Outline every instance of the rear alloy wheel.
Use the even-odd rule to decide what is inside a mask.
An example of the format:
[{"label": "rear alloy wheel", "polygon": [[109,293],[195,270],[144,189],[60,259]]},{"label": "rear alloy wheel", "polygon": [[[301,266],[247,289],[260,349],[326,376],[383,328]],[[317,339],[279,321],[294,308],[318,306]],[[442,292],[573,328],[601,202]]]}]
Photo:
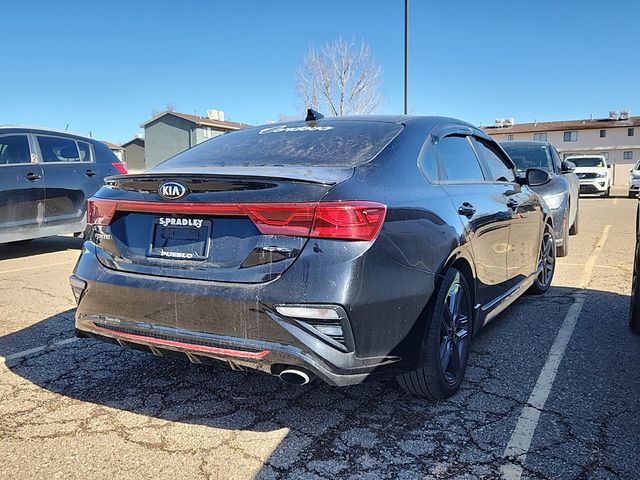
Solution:
[{"label": "rear alloy wheel", "polygon": [[546,223],[541,243],[539,260],[538,265],[538,273],[532,286],[529,288],[528,293],[535,294],[543,294],[548,290],[551,285],[555,269],[556,259],[555,255],[556,251],[552,227]]},{"label": "rear alloy wheel", "polygon": [[432,314],[425,335],[425,360],[423,365],[416,370],[397,376],[398,382],[403,389],[411,394],[433,400],[441,400],[449,397],[457,391],[464,377],[471,344],[472,328],[472,305],[469,286],[467,280],[459,270],[452,268],[446,274],[438,291]]}]

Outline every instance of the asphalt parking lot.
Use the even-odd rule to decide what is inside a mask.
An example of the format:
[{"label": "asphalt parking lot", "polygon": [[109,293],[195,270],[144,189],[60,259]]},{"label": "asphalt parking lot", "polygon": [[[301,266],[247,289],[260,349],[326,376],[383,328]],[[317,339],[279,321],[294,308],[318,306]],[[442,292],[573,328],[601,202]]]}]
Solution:
[{"label": "asphalt parking lot", "polygon": [[40,240],[24,247],[0,247],[0,478],[202,478],[225,479],[268,478],[315,478],[392,479],[439,478],[622,479],[640,479],[640,338],[629,333],[627,317],[634,242],[635,200],[618,197],[581,199],[580,234],[571,238],[569,256],[560,260],[552,288],[546,296],[521,298],[476,337],[465,382],[459,395],[438,405],[405,395],[392,380],[339,389],[317,383],[302,387],[287,386],[275,378],[159,357],[85,339],[73,339],[74,302],[67,280],[83,242],[67,236]]}]

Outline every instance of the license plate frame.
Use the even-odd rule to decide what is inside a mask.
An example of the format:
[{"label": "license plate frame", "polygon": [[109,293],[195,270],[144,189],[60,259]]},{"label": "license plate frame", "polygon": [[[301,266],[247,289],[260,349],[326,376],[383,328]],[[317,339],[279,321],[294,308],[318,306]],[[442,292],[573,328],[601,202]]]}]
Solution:
[{"label": "license plate frame", "polygon": [[174,218],[156,218],[153,222],[147,252],[147,257],[159,258],[173,260],[202,261],[208,259],[210,252],[211,234],[213,226],[212,220],[202,219]]}]

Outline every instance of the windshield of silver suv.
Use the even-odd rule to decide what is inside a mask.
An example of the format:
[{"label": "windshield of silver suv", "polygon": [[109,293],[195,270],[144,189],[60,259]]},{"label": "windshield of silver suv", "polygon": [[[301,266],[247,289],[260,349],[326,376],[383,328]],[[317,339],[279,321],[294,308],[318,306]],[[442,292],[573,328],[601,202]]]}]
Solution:
[{"label": "windshield of silver suv", "polygon": [[575,157],[573,158],[567,158],[566,160],[571,162],[577,167],[604,167],[604,163],[601,157]]},{"label": "windshield of silver suv", "polygon": [[549,172],[553,172],[553,165],[551,156],[546,145],[510,145],[506,143],[500,144],[515,164],[518,171],[522,173],[531,168],[538,168],[543,169]]}]

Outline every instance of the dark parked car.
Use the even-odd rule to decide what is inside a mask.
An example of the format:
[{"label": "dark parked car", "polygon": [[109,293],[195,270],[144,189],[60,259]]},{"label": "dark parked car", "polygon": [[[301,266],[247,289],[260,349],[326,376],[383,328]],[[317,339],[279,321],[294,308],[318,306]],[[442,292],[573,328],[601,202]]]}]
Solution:
[{"label": "dark parked car", "polygon": [[557,257],[563,257],[569,254],[569,235],[577,235],[579,228],[579,203],[580,183],[578,178],[573,172],[575,167],[571,162],[562,161],[555,147],[548,142],[536,141],[510,141],[501,143],[502,147],[514,162],[518,171],[523,174],[528,168],[539,168],[548,172],[551,176],[551,181],[544,185],[532,188],[534,191],[543,197],[549,208],[553,217],[557,252]]},{"label": "dark parked car", "polygon": [[68,233],[82,233],[85,229],[86,199],[93,195],[102,185],[104,177],[120,173],[126,173],[126,168],[104,144],[92,139],[55,131],[33,128],[11,127],[0,127],[0,243],[28,241],[35,238]]},{"label": "dark parked car", "polygon": [[633,272],[630,311],[630,326],[633,332],[640,335],[640,204],[638,205],[636,215],[636,238],[634,264]]},{"label": "dark parked car", "polygon": [[159,354],[178,354],[196,363],[221,359],[234,369],[254,369],[278,376],[288,383],[303,384],[314,376],[334,385],[346,385],[394,375],[407,391],[437,400],[456,392],[463,378],[473,334],[527,290],[542,294],[549,288],[555,265],[553,221],[541,199],[526,186],[549,182],[549,175],[540,169],[529,170],[525,178],[518,178],[509,158],[489,136],[471,125],[449,118],[397,116],[322,118],[310,112],[307,121],[244,129],[215,138],[177,155],[144,174],[112,177],[89,203],[89,218],[94,227],[70,280],[78,304],[76,319],[77,335],[107,340]]}]

